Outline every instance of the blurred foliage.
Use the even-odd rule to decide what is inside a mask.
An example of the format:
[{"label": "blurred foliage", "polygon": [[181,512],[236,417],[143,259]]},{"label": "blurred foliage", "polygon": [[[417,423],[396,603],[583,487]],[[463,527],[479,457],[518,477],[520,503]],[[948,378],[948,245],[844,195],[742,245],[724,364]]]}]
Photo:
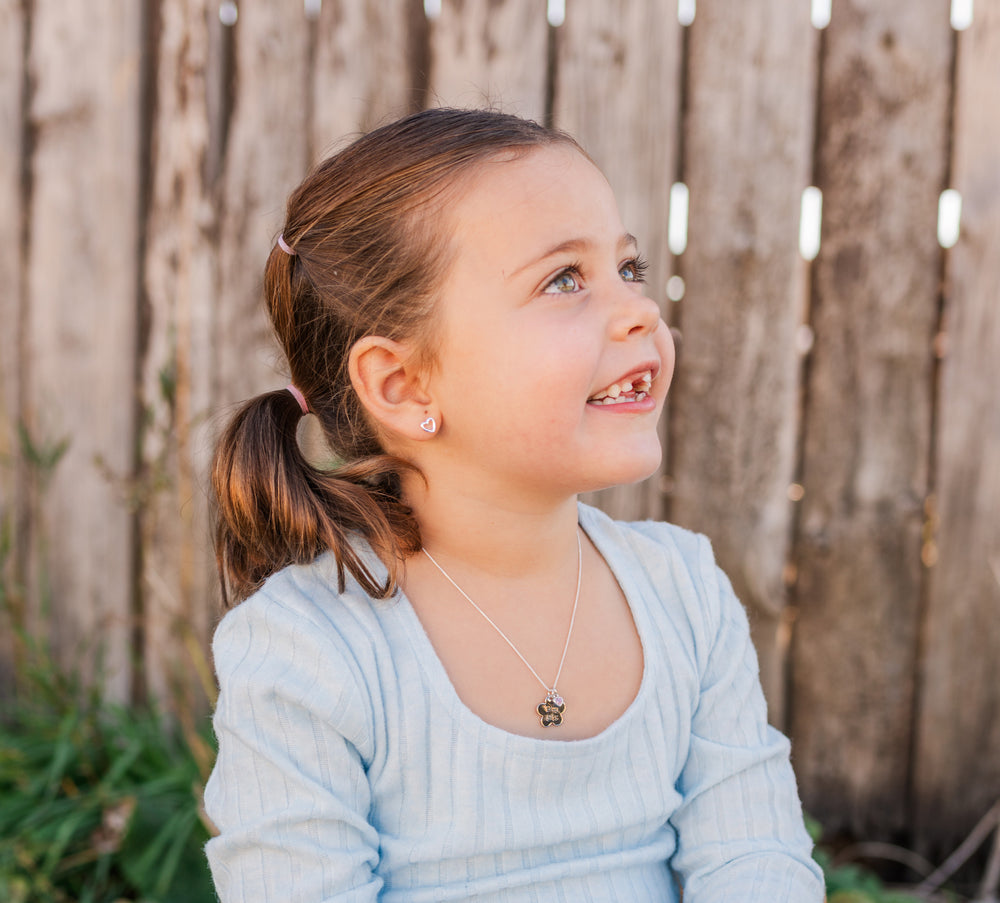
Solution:
[{"label": "blurred foliage", "polygon": [[[826,882],[827,903],[928,903],[927,898],[898,889],[888,887],[873,871],[857,863],[841,863],[836,861],[830,849],[822,845],[823,827],[813,818],[806,816],[807,828],[815,844],[814,858],[823,870]],[[936,900],[958,903],[961,898],[947,893],[934,896]]]},{"label": "blurred foliage", "polygon": [[97,691],[84,691],[75,680],[62,675],[43,651],[22,636],[29,653],[15,698],[0,707],[0,899],[12,903],[123,903],[212,903],[216,900],[202,847],[210,835],[201,807],[201,793],[211,759],[211,734],[173,726],[152,709],[128,709],[107,703]]}]

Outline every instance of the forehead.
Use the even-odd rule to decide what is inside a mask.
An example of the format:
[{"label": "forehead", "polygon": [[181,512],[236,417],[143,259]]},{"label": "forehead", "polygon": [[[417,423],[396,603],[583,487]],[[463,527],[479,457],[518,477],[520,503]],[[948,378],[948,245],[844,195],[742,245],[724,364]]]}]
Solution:
[{"label": "forehead", "polygon": [[524,154],[494,158],[477,165],[449,208],[454,266],[491,263],[508,272],[538,255],[541,250],[563,242],[578,241],[599,244],[610,239],[615,242],[624,231],[611,188],[600,170],[578,150],[570,145],[556,144],[532,149]]}]

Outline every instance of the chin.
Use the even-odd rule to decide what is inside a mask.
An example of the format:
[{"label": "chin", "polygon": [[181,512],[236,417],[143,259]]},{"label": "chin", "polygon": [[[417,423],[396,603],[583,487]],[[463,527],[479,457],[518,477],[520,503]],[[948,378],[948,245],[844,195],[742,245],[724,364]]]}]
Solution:
[{"label": "chin", "polygon": [[655,450],[644,456],[635,455],[627,462],[618,461],[615,466],[606,467],[603,477],[580,491],[586,492],[633,484],[640,482],[656,474],[662,461],[662,450],[657,442]]}]

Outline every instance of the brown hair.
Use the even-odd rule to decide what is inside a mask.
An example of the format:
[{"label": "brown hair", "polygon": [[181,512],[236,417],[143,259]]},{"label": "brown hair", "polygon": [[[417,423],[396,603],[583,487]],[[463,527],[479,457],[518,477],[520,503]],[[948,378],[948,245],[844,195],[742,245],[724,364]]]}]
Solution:
[{"label": "brown hair", "polygon": [[[307,563],[326,549],[336,556],[340,592],[345,588],[345,568],[373,598],[386,598],[396,590],[399,562],[422,547],[417,522],[400,497],[400,474],[413,465],[386,454],[350,382],[347,356],[355,341],[369,334],[414,342],[428,360],[432,357],[434,293],[447,267],[448,242],[439,219],[450,195],[477,164],[505,150],[519,151],[556,142],[575,144],[569,136],[508,114],[479,110],[432,109],[412,115],[372,131],[319,165],[289,197],[282,237],[295,254],[274,247],[266,264],[264,287],[269,314],[288,361],[293,383],[300,389],[340,464],[325,470],[309,464],[297,444],[296,429],[303,412],[289,391],[271,391],[245,403],[225,430],[216,449],[212,478],[217,504],[216,553],[225,604],[245,598],[271,574],[292,563]],[[370,572],[349,541],[354,532],[365,538],[389,569],[383,584]]]}]

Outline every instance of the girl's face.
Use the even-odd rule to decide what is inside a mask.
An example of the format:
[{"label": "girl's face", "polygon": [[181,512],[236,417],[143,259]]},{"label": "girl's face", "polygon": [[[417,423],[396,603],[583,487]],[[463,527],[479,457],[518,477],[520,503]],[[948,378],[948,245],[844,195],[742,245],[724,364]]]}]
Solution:
[{"label": "girl's face", "polygon": [[483,164],[446,215],[454,258],[438,299],[437,359],[428,380],[442,420],[433,453],[444,456],[454,479],[469,479],[469,488],[478,493],[496,492],[503,500],[564,498],[580,492],[639,480],[653,473],[660,463],[661,448],[656,425],[673,372],[674,344],[654,302],[643,294],[641,263],[634,238],[624,229],[611,189],[601,172],[573,147],[559,144]]}]

